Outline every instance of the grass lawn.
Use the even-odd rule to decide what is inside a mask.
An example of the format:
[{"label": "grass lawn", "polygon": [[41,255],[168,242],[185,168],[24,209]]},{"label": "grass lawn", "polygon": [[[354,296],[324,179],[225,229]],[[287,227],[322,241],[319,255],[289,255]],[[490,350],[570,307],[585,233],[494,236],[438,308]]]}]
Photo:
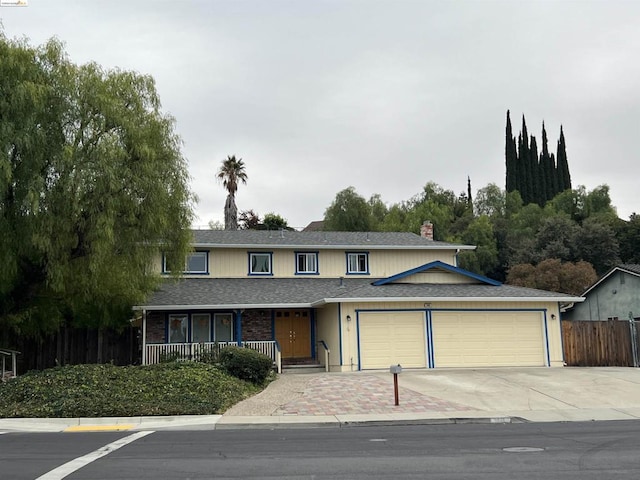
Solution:
[{"label": "grass lawn", "polygon": [[0,417],[8,418],[25,417],[87,417],[221,414],[238,402],[261,391],[265,385],[256,385],[230,375],[217,365],[194,362],[170,362],[156,365],[119,367],[111,365],[79,365],[60,367],[37,372],[30,372],[0,385]]}]

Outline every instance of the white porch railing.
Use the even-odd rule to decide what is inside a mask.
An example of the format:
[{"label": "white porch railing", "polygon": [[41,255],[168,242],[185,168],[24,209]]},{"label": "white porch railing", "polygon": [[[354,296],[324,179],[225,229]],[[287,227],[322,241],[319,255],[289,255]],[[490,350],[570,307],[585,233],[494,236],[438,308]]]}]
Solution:
[{"label": "white porch railing", "polygon": [[145,364],[156,364],[168,359],[185,360],[198,360],[204,355],[212,353],[219,353],[220,349],[229,346],[238,346],[255,350],[268,356],[272,359],[279,373],[281,373],[281,361],[280,350],[275,341],[246,341],[239,344],[236,342],[215,342],[193,343],[148,344],[146,346]]},{"label": "white porch railing", "polygon": [[318,343],[322,349],[323,351],[324,362],[325,371],[328,372],[330,371],[330,365],[329,361],[330,351],[325,341],[321,339]]},{"label": "white porch railing", "polygon": [[[17,356],[20,352],[13,350],[1,348],[0,350],[1,364],[2,364],[0,377],[0,381],[5,381],[9,379],[17,377]],[[7,367],[7,359],[11,359],[11,371]]]}]

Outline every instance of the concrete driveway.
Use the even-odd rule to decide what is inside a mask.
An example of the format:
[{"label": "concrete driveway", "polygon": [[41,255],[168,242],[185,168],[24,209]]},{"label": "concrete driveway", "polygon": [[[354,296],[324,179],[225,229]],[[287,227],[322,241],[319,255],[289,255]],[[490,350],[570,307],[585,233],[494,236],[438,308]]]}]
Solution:
[{"label": "concrete driveway", "polygon": [[616,367],[586,368],[530,368],[406,370],[399,375],[399,406],[394,405],[393,375],[385,371],[343,373],[299,374],[284,373],[262,393],[237,405],[224,414],[223,422],[258,416],[283,417],[319,417],[336,416],[365,421],[397,419],[512,418],[534,421],[558,421],[636,419],[640,418],[640,369]]}]

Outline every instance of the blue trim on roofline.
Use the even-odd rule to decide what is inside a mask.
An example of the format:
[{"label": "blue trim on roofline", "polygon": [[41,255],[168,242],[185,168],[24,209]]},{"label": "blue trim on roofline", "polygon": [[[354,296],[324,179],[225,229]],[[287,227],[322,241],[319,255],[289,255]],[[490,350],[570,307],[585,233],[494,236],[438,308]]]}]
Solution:
[{"label": "blue trim on roofline", "polygon": [[452,265],[439,261],[434,261],[423,265],[389,277],[378,280],[372,284],[375,286],[379,286],[387,284],[414,274],[419,273],[433,269],[438,268],[465,276],[493,286],[500,286],[501,282],[489,278]]}]

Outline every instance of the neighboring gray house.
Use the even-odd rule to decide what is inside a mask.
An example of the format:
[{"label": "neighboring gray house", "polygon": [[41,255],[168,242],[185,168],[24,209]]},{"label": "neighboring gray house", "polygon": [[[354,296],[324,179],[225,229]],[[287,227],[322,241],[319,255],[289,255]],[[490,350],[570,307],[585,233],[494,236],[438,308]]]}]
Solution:
[{"label": "neighboring gray house", "polygon": [[585,291],[582,295],[586,300],[582,303],[576,304],[562,315],[563,320],[590,320],[595,321],[640,319],[640,265],[634,264],[624,264],[613,268]]}]

